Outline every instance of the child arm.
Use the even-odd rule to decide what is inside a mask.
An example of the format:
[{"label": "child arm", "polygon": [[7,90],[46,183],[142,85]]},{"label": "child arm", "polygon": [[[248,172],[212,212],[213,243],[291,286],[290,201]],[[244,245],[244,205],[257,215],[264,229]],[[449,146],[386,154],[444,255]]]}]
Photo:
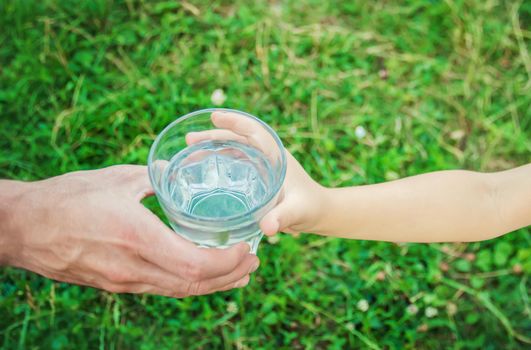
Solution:
[{"label": "child arm", "polygon": [[492,238],[531,224],[531,164],[510,170],[491,174],[464,171],[444,171],[424,174],[382,184],[325,190],[323,212],[321,219],[311,231],[320,234],[349,238],[390,241],[416,242],[478,241]]},{"label": "child arm", "polygon": [[[385,183],[372,185],[329,189],[320,185],[311,178],[293,156],[287,151],[287,171],[279,202],[260,222],[261,231],[269,235],[282,231],[291,233],[304,232],[355,239],[376,240],[400,242],[441,242],[474,241],[489,239],[531,224],[531,164],[510,170],[496,173],[482,173],[458,170],[434,172]],[[273,141],[269,135],[253,123],[227,112],[216,112],[211,116],[215,130],[187,134],[187,142],[191,144],[209,139],[228,139],[251,144],[266,153]]]}]

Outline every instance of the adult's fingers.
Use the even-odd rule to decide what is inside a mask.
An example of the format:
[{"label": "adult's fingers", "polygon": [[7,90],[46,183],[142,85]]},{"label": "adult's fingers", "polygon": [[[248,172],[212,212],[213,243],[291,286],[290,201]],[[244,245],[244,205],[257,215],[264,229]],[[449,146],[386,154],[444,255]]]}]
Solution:
[{"label": "adult's fingers", "polygon": [[[106,269],[104,265],[99,267],[104,269],[98,273],[96,278],[89,279],[85,278],[78,279],[56,274],[53,278],[71,283],[90,286],[108,291],[114,293],[128,293],[135,294],[146,293],[179,298],[194,295],[203,295],[212,293],[221,290],[225,290],[238,286],[243,286],[241,281],[249,271],[240,268],[228,275],[213,280],[199,281],[194,282],[185,280],[143,260],[123,258],[121,268]],[[249,256],[249,258],[257,259],[258,258]]]},{"label": "adult's fingers", "polygon": [[210,279],[229,274],[239,267],[243,270],[250,271],[256,261],[256,256],[249,253],[250,248],[248,244],[242,242],[232,247],[224,249],[220,249],[210,248],[211,249],[198,248],[194,246],[195,250],[192,254],[195,257],[188,269],[187,275],[191,280]]},{"label": "adult's fingers", "polygon": [[103,283],[99,287],[111,292],[118,293],[147,293],[173,297],[183,297],[195,295],[204,295],[213,293],[217,291],[222,291],[245,286],[249,281],[249,274],[255,271],[259,265],[257,256],[249,256],[246,258],[250,261],[252,268],[247,270],[247,264],[242,263],[237,269],[225,276],[220,277],[208,280],[192,281],[187,281],[179,278],[157,267],[146,262],[134,264],[135,270],[130,274],[130,278],[121,282],[117,282],[107,281]]},{"label": "adult's fingers", "polygon": [[218,291],[227,291],[236,288],[241,288],[247,286],[250,281],[250,275],[246,275],[241,279],[233,283],[230,283],[224,286],[217,290]]},{"label": "adult's fingers", "polygon": [[142,221],[137,228],[139,231],[139,235],[144,235],[144,244],[138,248],[141,256],[145,259],[172,273],[177,273],[185,279],[195,281],[212,278],[225,275],[234,270],[245,258],[249,253],[249,247],[245,242],[226,249],[207,249],[199,248],[192,243],[180,237],[163,223],[152,213],[144,207],[138,209],[142,212]]},{"label": "adult's fingers", "polygon": [[[187,295],[199,295],[208,294],[216,291],[227,285],[234,284],[239,281],[247,275],[253,272],[258,268],[259,264],[258,258],[253,255],[248,255],[240,265],[226,275],[206,280],[192,281],[188,281],[176,275],[170,273],[153,264],[138,259],[129,265],[132,269],[130,282],[142,283],[152,285],[169,292],[186,294]],[[251,268],[247,268],[250,264]]]},{"label": "adult's fingers", "polygon": [[130,277],[130,282],[155,286],[159,289],[168,291],[170,293],[184,292],[187,287],[188,281],[178,275],[171,273],[157,265],[151,263],[137,256],[129,265],[131,270]]},{"label": "adult's fingers", "polygon": [[[78,273],[79,279],[68,276],[64,276],[60,273],[54,274],[54,278],[65,281],[88,285],[116,293],[148,293],[176,297],[209,294],[222,289],[229,285],[236,286],[238,281],[256,270],[259,264],[258,257],[249,254],[238,267],[226,275],[206,280],[189,280],[179,275],[171,273],[147,261],[136,255],[123,252],[119,253],[110,254],[114,256],[114,260],[104,259],[99,259],[92,262],[92,272],[87,271]],[[113,264],[108,265],[111,260]]]},{"label": "adult's fingers", "polygon": [[150,294],[154,295],[170,297],[175,298],[182,298],[188,296],[181,291],[177,291],[169,289],[163,288],[159,286],[146,283],[107,283],[103,287],[99,288],[112,293],[125,294]]},{"label": "adult's fingers", "polygon": [[[124,283],[122,284],[109,284],[99,288],[112,293],[127,294],[149,294],[174,298],[182,298],[190,296],[192,294],[186,294],[186,292],[178,290],[173,290],[162,288],[158,286],[144,283]],[[206,293],[200,295],[210,294],[219,291],[227,291],[236,288],[240,288],[246,286],[250,280],[250,276],[248,275],[237,282],[229,284],[217,290]]]},{"label": "adult's fingers", "polygon": [[259,261],[255,255],[248,255],[242,263],[234,270],[226,275],[202,281],[192,282],[189,292],[194,295],[210,294],[216,291],[231,289],[240,286],[239,284],[245,277],[258,269]]}]

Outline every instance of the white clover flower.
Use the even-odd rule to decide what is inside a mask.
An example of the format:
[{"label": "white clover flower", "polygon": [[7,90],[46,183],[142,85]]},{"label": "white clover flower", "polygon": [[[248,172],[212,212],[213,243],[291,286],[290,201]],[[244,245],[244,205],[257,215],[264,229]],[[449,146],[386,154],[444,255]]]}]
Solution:
[{"label": "white clover flower", "polygon": [[227,309],[226,309],[228,313],[237,313],[238,311],[238,305],[233,301],[227,303]]},{"label": "white clover flower", "polygon": [[277,244],[280,240],[280,236],[279,234],[275,234],[277,235],[269,236],[267,238],[268,243],[273,244]]},{"label": "white clover flower", "polygon": [[360,125],[355,128],[355,135],[358,139],[362,139],[367,135],[367,131],[366,130],[363,126]]},{"label": "white clover flower", "polygon": [[346,325],[346,329],[351,332],[355,329],[355,327],[353,323],[352,322],[348,322]]},{"label": "white clover flower", "polygon": [[367,300],[363,299],[359,300],[361,301],[358,301],[357,305],[356,305],[358,309],[359,310],[363,312],[364,312],[368,311],[369,307],[369,304]]},{"label": "white clover flower", "polygon": [[466,135],[465,131],[458,129],[459,130],[455,130],[450,133],[450,138],[457,141],[461,140],[462,138],[466,136]]},{"label": "white clover flower", "polygon": [[214,90],[211,96],[211,101],[214,105],[218,106],[222,105],[225,101],[227,97],[222,89],[218,89]]},{"label": "white clover flower", "polygon": [[438,315],[438,310],[436,308],[432,307],[427,307],[425,311],[425,316],[429,318],[432,318]]},{"label": "white clover flower", "polygon": [[416,315],[418,313],[419,309],[415,304],[411,304],[407,306],[406,311],[409,315]]},{"label": "white clover flower", "polygon": [[453,316],[457,313],[458,309],[457,305],[451,302],[447,304],[447,311],[448,315]]}]

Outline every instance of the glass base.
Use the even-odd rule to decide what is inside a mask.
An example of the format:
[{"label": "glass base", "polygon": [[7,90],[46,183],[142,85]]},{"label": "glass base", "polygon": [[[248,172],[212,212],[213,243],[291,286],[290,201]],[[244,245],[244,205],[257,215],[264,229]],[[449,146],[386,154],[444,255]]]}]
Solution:
[{"label": "glass base", "polygon": [[[261,231],[258,235],[254,235],[252,238],[245,240],[241,241],[248,244],[250,248],[250,253],[256,255],[259,244],[264,234]],[[192,242],[196,244],[201,248],[210,248],[225,249],[239,243],[240,242],[236,242],[230,245],[214,245],[202,244],[198,242]]]},{"label": "glass base", "polygon": [[260,233],[260,234],[249,240],[246,242],[249,244],[250,248],[250,253],[256,255],[259,244],[263,236],[263,233]]}]

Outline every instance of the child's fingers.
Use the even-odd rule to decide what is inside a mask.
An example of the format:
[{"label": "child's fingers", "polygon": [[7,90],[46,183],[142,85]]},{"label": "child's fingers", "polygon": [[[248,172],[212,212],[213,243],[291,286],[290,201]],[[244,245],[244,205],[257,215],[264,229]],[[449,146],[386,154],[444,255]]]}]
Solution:
[{"label": "child's fingers", "polygon": [[255,139],[251,139],[247,137],[237,134],[233,131],[221,129],[214,129],[210,130],[196,132],[189,132],[186,136],[186,142],[189,146],[203,141],[209,141],[213,140],[224,141],[235,141],[241,143],[250,145],[256,148],[262,152],[273,162],[275,158],[272,148],[265,147],[264,144],[259,142]]},{"label": "child's fingers", "polygon": [[280,225],[278,220],[276,216],[270,212],[261,220],[260,224],[260,228],[263,233],[268,236],[270,236],[274,235],[280,231]]},{"label": "child's fingers", "polygon": [[213,123],[217,128],[230,130],[239,135],[245,136],[250,144],[261,150],[265,153],[269,153],[276,148],[276,143],[273,137],[261,123],[256,120],[242,116],[236,113],[228,112],[222,112],[218,111],[213,113],[211,118]]},{"label": "child's fingers", "polygon": [[275,151],[277,148],[274,139],[262,125],[257,121],[240,115],[236,113],[214,112],[212,115],[212,122],[218,129],[207,130],[198,132],[191,132],[186,135],[186,144],[191,145],[200,142],[210,140],[229,140],[251,145],[264,153],[269,160],[274,164],[278,155]]},{"label": "child's fingers", "polygon": [[259,133],[262,129],[262,125],[255,120],[241,115],[237,113],[217,111],[212,113],[211,119],[213,123],[217,128],[230,130],[240,135],[250,137],[255,133]]},{"label": "child's fingers", "polygon": [[212,140],[229,140],[238,142],[243,143],[249,143],[246,137],[237,134],[232,131],[228,130],[220,129],[213,129],[209,130],[197,132],[189,132],[186,136],[186,142],[189,146],[203,141]]},{"label": "child's fingers", "polygon": [[283,200],[274,208],[268,213],[263,218],[260,223],[260,227],[264,234],[269,235],[273,235],[280,231],[284,231],[294,233],[296,232],[288,228],[297,223],[295,222],[296,214],[292,208],[294,208],[288,200]]}]

